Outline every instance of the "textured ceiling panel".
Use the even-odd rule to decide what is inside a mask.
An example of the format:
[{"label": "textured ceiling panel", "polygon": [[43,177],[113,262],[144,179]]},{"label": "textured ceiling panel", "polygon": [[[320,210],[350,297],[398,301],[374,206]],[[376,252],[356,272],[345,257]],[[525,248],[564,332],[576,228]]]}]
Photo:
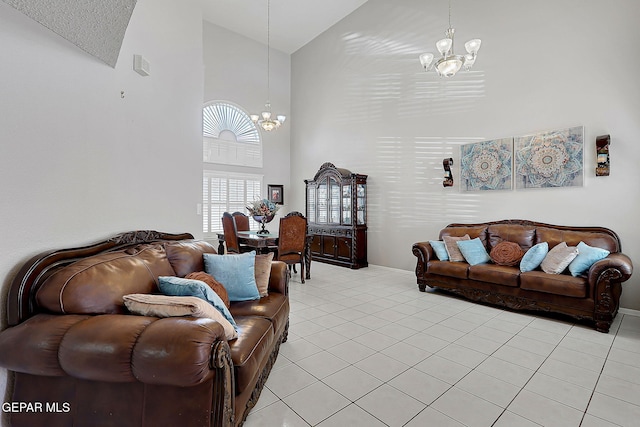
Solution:
[{"label": "textured ceiling panel", "polygon": [[115,67],[126,30],[137,0],[2,0],[77,46],[88,53],[98,58],[111,66]]}]

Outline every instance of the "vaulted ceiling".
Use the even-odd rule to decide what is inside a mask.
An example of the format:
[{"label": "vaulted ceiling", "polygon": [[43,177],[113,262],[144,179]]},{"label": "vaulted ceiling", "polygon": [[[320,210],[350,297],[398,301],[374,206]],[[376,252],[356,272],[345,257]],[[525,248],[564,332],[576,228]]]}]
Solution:
[{"label": "vaulted ceiling", "polygon": [[[290,54],[296,51],[359,7],[368,1],[365,0],[270,0],[270,45],[274,48]],[[267,32],[267,0],[201,0],[203,7],[203,18],[207,21],[255,40],[266,44]]]},{"label": "vaulted ceiling", "polygon": [[[127,27],[136,4],[138,0],[2,0],[44,26],[112,67],[116,65]],[[287,53],[292,53],[362,5],[368,0],[271,0],[270,42],[272,47]],[[267,34],[267,0],[199,0],[203,11],[203,19],[255,40],[266,44]]]}]

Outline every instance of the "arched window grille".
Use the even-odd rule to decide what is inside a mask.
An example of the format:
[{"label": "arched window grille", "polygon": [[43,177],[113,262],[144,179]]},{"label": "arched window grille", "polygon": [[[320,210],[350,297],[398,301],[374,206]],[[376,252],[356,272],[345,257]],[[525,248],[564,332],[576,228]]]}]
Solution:
[{"label": "arched window grille", "polygon": [[214,101],[205,105],[203,109],[203,162],[254,167],[262,167],[262,143],[259,132],[247,113],[237,106],[225,101]]}]

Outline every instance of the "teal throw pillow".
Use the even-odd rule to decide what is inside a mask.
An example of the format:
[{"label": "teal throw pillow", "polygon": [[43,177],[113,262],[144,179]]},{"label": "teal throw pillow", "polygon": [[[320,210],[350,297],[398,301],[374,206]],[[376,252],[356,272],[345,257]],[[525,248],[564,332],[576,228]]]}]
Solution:
[{"label": "teal throw pillow", "polygon": [[237,330],[237,326],[231,314],[223,301],[213,289],[204,282],[198,280],[167,276],[158,276],[158,287],[161,293],[168,296],[191,296],[200,298],[208,302],[221,313]]},{"label": "teal throw pillow", "polygon": [[596,262],[607,257],[610,252],[604,249],[589,246],[583,242],[581,242],[577,245],[578,251],[578,256],[570,263],[568,268],[572,276],[576,277],[586,272]]},{"label": "teal throw pillow", "polygon": [[447,261],[450,259],[449,258],[444,241],[437,241],[429,240],[429,243],[434,251],[438,259],[442,261]]},{"label": "teal throw pillow", "polygon": [[546,256],[549,250],[547,242],[542,242],[537,244],[532,247],[525,253],[520,262],[520,271],[525,272],[532,271],[539,267],[542,262]]},{"label": "teal throw pillow", "polygon": [[260,299],[259,293],[255,279],[255,260],[256,252],[252,251],[247,253],[219,255],[215,254],[204,254],[204,258],[205,272],[211,275],[224,286],[228,293],[230,302],[255,300]]},{"label": "teal throw pillow", "polygon": [[482,242],[479,238],[475,238],[470,240],[460,240],[456,242],[456,243],[467,263],[471,265],[475,265],[488,263],[490,261],[490,257],[485,248]]}]

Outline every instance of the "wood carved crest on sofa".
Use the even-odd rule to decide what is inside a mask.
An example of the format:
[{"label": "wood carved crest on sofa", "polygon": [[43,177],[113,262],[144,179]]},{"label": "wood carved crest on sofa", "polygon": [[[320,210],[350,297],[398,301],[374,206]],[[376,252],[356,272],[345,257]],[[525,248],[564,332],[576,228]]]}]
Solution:
[{"label": "wood carved crest on sofa", "polygon": [[229,341],[221,323],[206,317],[157,317],[131,314],[123,302],[125,294],[158,294],[158,276],[184,277],[190,273],[204,271],[204,254],[216,254],[214,247],[205,241],[194,240],[191,234],[172,234],[147,230],[124,233],[85,247],[50,251],[36,256],[24,264],[11,284],[8,299],[8,328],[0,333],[0,365],[14,373],[13,402],[54,402],[67,409],[58,413],[47,411],[11,413],[11,426],[184,426],[233,427],[242,425],[249,411],[255,404],[278,354],[280,344],[287,339],[289,321],[288,275],[285,263],[275,261],[265,267],[268,283],[268,295],[254,301],[232,302],[229,309],[237,326],[238,338]]},{"label": "wood carved crest on sofa", "polygon": [[[537,268],[532,271],[521,271],[518,265],[499,265],[490,261],[471,265],[465,260],[455,262],[439,260],[430,241],[414,243],[412,250],[417,259],[416,272],[418,288],[424,292],[427,286],[451,292],[472,300],[506,307],[510,309],[557,313],[577,319],[593,322],[596,330],[607,333],[618,311],[623,282],[630,278],[633,268],[631,260],[622,252],[620,238],[614,231],[603,227],[576,227],[555,225],[524,220],[504,220],[491,222],[468,224],[450,224],[440,231],[439,240],[454,238],[478,239],[488,254],[502,242],[516,242],[524,253],[536,245],[547,243],[549,250],[566,243],[568,249],[585,245],[609,251],[608,255],[592,264],[586,271],[573,275],[565,270],[559,274],[550,274]],[[432,240],[434,245],[440,244]]]}]

